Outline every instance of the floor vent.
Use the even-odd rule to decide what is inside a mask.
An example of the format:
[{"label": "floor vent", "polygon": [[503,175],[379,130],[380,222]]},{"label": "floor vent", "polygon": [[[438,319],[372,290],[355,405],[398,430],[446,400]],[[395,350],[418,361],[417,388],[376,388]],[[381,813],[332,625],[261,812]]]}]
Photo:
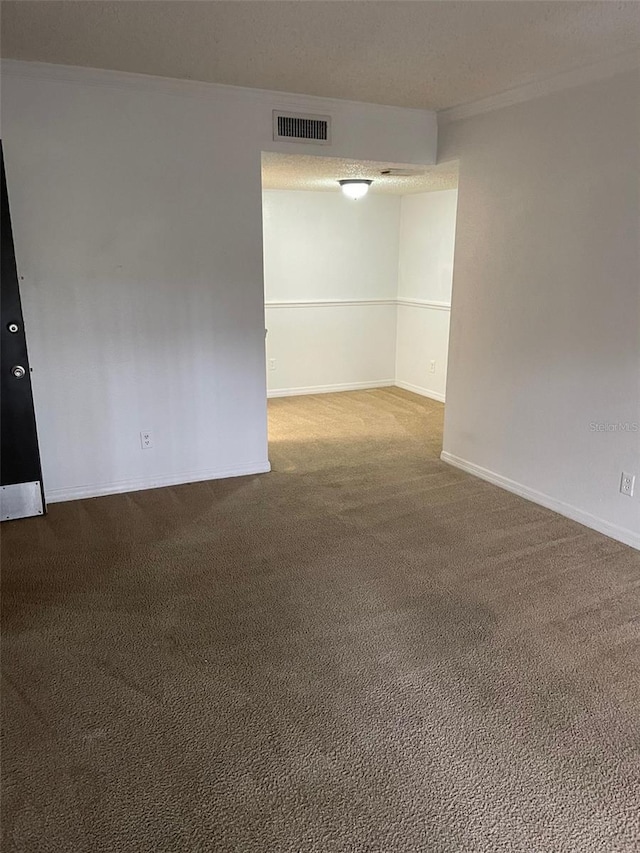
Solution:
[{"label": "floor vent", "polygon": [[331,116],[312,115],[273,111],[273,135],[274,141],[285,141],[318,144],[330,144]]}]

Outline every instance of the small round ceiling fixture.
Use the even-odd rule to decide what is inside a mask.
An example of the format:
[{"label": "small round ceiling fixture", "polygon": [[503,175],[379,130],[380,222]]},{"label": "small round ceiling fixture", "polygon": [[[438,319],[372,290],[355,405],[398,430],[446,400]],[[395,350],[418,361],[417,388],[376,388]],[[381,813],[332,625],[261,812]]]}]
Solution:
[{"label": "small round ceiling fixture", "polygon": [[346,179],[338,181],[344,195],[345,195],[353,200],[358,200],[366,195],[373,180],[361,179]]}]

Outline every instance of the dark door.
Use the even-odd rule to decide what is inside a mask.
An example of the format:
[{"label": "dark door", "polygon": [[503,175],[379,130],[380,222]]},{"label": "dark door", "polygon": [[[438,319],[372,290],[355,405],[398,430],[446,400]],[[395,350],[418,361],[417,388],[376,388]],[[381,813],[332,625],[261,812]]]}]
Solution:
[{"label": "dark door", "polygon": [[44,510],[41,470],[29,365],[18,281],[2,147],[0,142],[1,178],[1,216],[0,357],[0,520],[6,520],[42,514]]}]

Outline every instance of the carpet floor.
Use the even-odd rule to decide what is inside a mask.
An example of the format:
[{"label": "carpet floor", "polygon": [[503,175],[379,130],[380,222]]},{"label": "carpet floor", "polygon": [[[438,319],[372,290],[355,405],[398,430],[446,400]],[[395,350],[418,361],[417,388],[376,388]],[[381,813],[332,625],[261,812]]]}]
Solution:
[{"label": "carpet floor", "polygon": [[640,850],[640,556],[638,552],[438,461],[444,407],[397,388],[270,401],[271,474],[53,505],[45,518],[2,524],[3,573],[3,853],[214,851],[241,853],[437,853],[512,851],[598,853]]}]

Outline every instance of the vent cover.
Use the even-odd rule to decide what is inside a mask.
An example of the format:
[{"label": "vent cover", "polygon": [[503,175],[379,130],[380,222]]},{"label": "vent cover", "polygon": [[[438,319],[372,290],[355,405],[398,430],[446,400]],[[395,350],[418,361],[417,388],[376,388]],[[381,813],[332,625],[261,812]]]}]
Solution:
[{"label": "vent cover", "polygon": [[331,117],[326,115],[314,115],[273,111],[273,141],[286,141],[326,145],[331,143]]}]

